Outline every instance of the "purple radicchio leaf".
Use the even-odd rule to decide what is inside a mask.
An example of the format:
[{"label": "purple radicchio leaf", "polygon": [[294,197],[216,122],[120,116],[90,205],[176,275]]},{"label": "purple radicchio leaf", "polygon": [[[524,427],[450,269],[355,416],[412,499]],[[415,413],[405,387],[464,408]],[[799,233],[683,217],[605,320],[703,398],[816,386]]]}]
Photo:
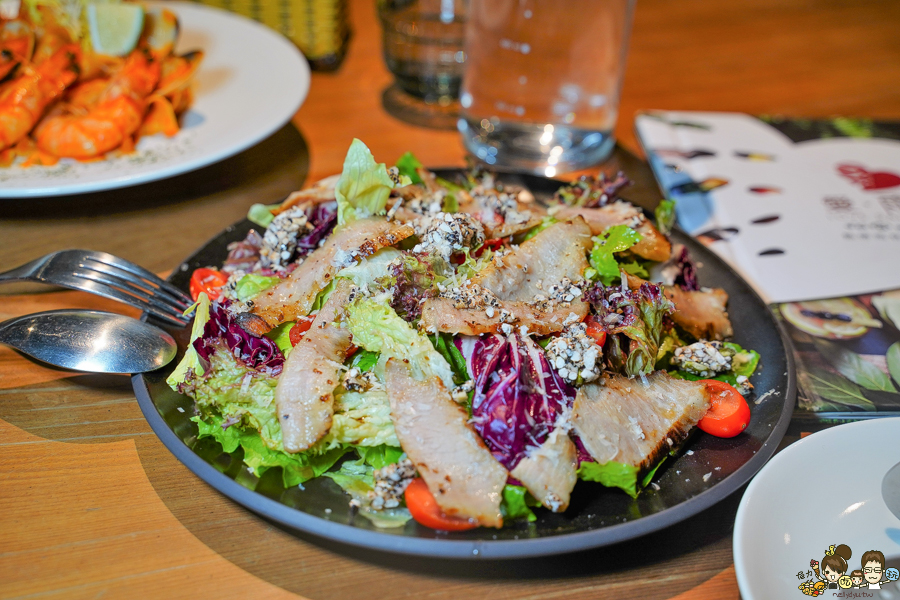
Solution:
[{"label": "purple radicchio leaf", "polygon": [[246,331],[234,322],[223,305],[213,301],[210,308],[210,319],[205,325],[203,335],[193,342],[193,346],[203,360],[208,362],[210,357],[223,342],[235,358],[247,366],[274,376],[279,374],[283,368],[284,356],[273,340],[266,337],[256,337]]},{"label": "purple radicchio leaf", "polygon": [[263,241],[262,236],[256,231],[251,229],[244,240],[230,243],[227,247],[228,255],[223,264],[222,271],[227,273],[231,273],[239,270],[247,272],[250,272],[259,260],[260,256],[260,251]]},{"label": "purple radicchio leaf", "polygon": [[297,254],[300,256],[306,256],[317,248],[321,240],[325,238],[330,234],[337,222],[337,202],[325,202],[313,206],[307,209],[306,212],[308,223],[312,225],[312,229],[308,233],[297,238]]},{"label": "purple radicchio leaf", "polygon": [[678,272],[673,283],[680,286],[684,291],[698,291],[700,287],[698,282],[695,264],[690,255],[687,247],[683,247],[677,261]]},{"label": "purple radicchio leaf", "polygon": [[527,448],[540,446],[552,431],[562,412],[571,406],[575,393],[574,389],[563,381],[550,366],[543,351],[529,339],[515,334],[505,337],[495,334],[477,340],[467,358],[467,363],[475,382],[472,406],[473,424],[497,460],[509,470],[513,469],[525,454]]}]

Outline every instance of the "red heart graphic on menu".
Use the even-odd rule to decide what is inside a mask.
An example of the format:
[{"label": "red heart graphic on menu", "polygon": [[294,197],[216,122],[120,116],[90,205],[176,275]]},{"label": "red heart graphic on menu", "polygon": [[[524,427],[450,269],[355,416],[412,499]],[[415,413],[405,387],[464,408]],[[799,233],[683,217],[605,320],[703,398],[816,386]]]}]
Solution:
[{"label": "red heart graphic on menu", "polygon": [[841,164],[837,166],[838,172],[852,182],[859,185],[866,191],[885,189],[900,186],[900,175],[890,172],[883,171],[877,172],[871,172],[860,166],[848,164]]}]

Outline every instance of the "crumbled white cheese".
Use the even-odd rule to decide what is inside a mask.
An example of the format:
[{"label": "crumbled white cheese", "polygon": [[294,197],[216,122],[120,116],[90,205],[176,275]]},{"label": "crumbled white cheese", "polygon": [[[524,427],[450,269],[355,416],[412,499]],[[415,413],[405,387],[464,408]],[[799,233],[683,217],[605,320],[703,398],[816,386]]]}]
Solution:
[{"label": "crumbled white cheese", "polygon": [[259,266],[277,271],[283,271],[290,263],[296,249],[298,237],[312,229],[312,225],[308,222],[304,207],[296,206],[281,213],[275,217],[266,230],[260,250]]},{"label": "crumbled white cheese", "polygon": [[441,212],[431,217],[423,217],[416,220],[413,224],[416,234],[420,241],[412,250],[417,253],[436,253],[448,262],[453,254],[465,249],[480,246],[485,240],[483,225],[472,217],[464,213],[445,213]]},{"label": "crumbled white cheese", "polygon": [[[406,488],[415,476],[415,467],[410,459],[406,458],[397,463],[388,465],[374,472],[374,489],[367,494],[371,508],[378,510],[397,507]],[[351,499],[351,505],[355,502]],[[356,507],[360,506],[357,501]]]},{"label": "crumbled white cheese", "polygon": [[587,335],[587,326],[583,323],[575,323],[560,335],[549,342],[545,350],[550,364],[555,367],[559,375],[569,382],[575,382],[580,378],[585,383],[593,381],[599,377],[601,369],[600,360],[602,349],[593,338]]},{"label": "crumbled white cheese", "polygon": [[693,344],[675,349],[673,358],[671,360],[672,365],[685,371],[704,378],[712,377],[719,373],[727,372],[731,369],[734,352],[726,347],[719,341],[700,341]]}]

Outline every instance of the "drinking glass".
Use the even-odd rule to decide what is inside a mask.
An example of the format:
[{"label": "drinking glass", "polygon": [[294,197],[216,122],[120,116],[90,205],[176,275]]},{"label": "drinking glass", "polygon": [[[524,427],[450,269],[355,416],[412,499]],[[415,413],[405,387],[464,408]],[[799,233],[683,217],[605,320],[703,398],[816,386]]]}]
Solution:
[{"label": "drinking glass", "polygon": [[458,101],[465,57],[463,47],[467,0],[379,0],[378,12],[382,27],[384,61],[395,78],[395,84],[388,88],[383,95],[383,103],[388,112],[405,121],[432,127],[454,127],[458,116]]},{"label": "drinking glass", "polygon": [[461,114],[457,125],[467,149],[480,161],[501,169],[526,171],[548,176],[597,164],[609,157],[615,142],[613,137],[635,0],[471,0],[465,36],[466,67],[461,90]]}]

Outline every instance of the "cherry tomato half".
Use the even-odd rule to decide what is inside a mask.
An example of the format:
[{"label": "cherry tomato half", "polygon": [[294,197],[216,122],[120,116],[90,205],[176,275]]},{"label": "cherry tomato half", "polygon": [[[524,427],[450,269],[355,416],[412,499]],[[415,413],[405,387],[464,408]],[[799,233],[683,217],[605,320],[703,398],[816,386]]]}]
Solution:
[{"label": "cherry tomato half", "polygon": [[603,346],[606,340],[607,334],[601,323],[595,315],[589,315],[585,318],[584,322],[587,327],[586,330],[587,335],[593,338],[598,345]]},{"label": "cherry tomato half", "polygon": [[313,315],[299,318],[289,332],[289,339],[292,346],[296,346],[310,328],[316,316]]},{"label": "cherry tomato half", "polygon": [[749,424],[751,417],[749,406],[741,394],[730,384],[717,380],[702,380],[709,392],[711,404],[710,408],[704,417],[698,422],[698,427],[705,432],[718,437],[731,438],[742,432]]},{"label": "cherry tomato half", "polygon": [[447,516],[442,511],[422,478],[416,478],[407,487],[405,493],[405,500],[408,508],[414,519],[420,524],[433,529],[447,531],[461,531],[476,528],[477,524],[462,518]]},{"label": "cherry tomato half", "polygon": [[489,249],[493,251],[497,250],[505,245],[507,240],[503,238],[494,238],[487,240],[478,248],[472,253],[475,258],[480,258],[485,251]]},{"label": "cherry tomato half", "polygon": [[220,288],[227,283],[228,277],[225,273],[213,269],[205,268],[198,268],[192,274],[189,287],[192,298],[196,300],[201,292],[205,292],[211,300],[215,300],[219,298],[220,294]]}]

